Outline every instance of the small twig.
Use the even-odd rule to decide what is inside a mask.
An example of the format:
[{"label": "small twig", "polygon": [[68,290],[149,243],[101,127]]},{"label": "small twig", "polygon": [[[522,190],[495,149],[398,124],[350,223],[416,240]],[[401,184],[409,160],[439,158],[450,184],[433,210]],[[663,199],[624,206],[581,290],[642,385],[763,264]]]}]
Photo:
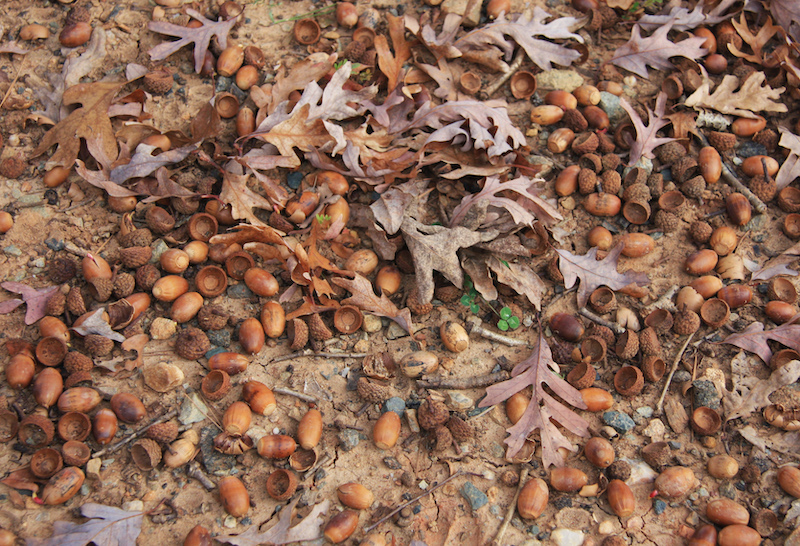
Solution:
[{"label": "small twig", "polygon": [[209,491],[213,491],[216,487],[216,486],[201,469],[198,463],[193,460],[188,463],[187,474],[190,478],[193,478],[200,482],[202,486]]},{"label": "small twig", "polygon": [[654,302],[645,307],[645,312],[648,314],[656,309],[663,309],[674,313],[677,309],[675,305],[672,301],[672,297],[677,293],[679,288],[677,285],[673,285],[670,289]]},{"label": "small twig", "polygon": [[430,389],[454,389],[456,390],[486,387],[507,379],[511,376],[508,371],[501,371],[484,375],[465,378],[457,378],[453,379],[443,378],[417,380],[417,386]]},{"label": "small twig", "polygon": [[508,70],[504,74],[485,90],[486,97],[489,98],[520,68],[525,58],[525,53],[523,49],[520,49],[514,59]]},{"label": "small twig", "polygon": [[178,415],[178,409],[173,409],[151,422],[145,426],[133,432],[127,437],[120,441],[108,447],[93,454],[93,458],[97,458],[114,452],[129,443],[143,434],[151,427],[154,425],[162,423]]},{"label": "small twig", "polygon": [[663,414],[663,405],[673,377],[681,360],[683,354],[694,336],[694,332],[688,336],[688,337],[674,359],[671,369],[666,381],[662,392],[657,403],[654,413],[654,416],[659,417]]},{"label": "small twig", "polygon": [[19,78],[26,60],[26,57],[23,57],[18,67],[16,74],[14,78],[10,84],[7,91],[0,102],[0,108],[2,108],[8,98],[13,90],[15,89],[15,85]]},{"label": "small twig", "polygon": [[67,241],[64,245],[64,250],[74,255],[82,258],[88,256],[86,255],[90,252],[76,246],[74,243]]},{"label": "small twig", "polygon": [[278,357],[272,360],[272,363],[276,363],[297,358],[309,357],[320,358],[365,358],[369,353],[342,353],[322,352],[318,353],[308,350],[302,350],[297,352]]},{"label": "small twig", "polygon": [[466,328],[469,333],[476,333],[487,339],[508,345],[509,346],[525,346],[528,344],[524,341],[519,340],[484,329],[481,325],[481,318],[473,316],[468,318]]},{"label": "small twig", "polygon": [[602,326],[604,326],[610,329],[617,334],[622,334],[625,332],[625,328],[616,323],[607,320],[591,312],[583,306],[578,313],[585,317]]},{"label": "small twig", "polygon": [[314,397],[287,389],[283,388],[273,388],[273,393],[277,394],[281,394],[295,397],[301,400],[311,403],[317,403],[317,399]]},{"label": "small twig", "polygon": [[529,473],[529,468],[524,467],[521,472],[521,473],[517,489],[505,515],[503,522],[498,531],[492,543],[493,545],[498,546],[502,545],[502,539],[512,519],[517,503],[518,498]]},{"label": "small twig", "polygon": [[332,458],[326,454],[317,460],[317,462],[308,470],[307,470],[303,476],[304,481],[311,477],[320,467],[329,462]]},{"label": "small twig", "polygon": [[366,534],[391,518],[405,508],[415,503],[421,499],[435,491],[454,479],[464,474],[461,469],[454,474],[437,485],[431,487],[416,497],[407,502],[400,505],[394,510],[379,520],[374,524],[363,530],[364,534]]},{"label": "small twig", "polygon": [[[734,174],[732,170],[723,159],[722,164],[722,177],[726,182],[740,193],[746,196],[756,211],[760,214],[764,214],[767,210],[767,206],[742,183]],[[703,134],[698,135],[704,146],[710,146],[710,145],[707,139]]]}]

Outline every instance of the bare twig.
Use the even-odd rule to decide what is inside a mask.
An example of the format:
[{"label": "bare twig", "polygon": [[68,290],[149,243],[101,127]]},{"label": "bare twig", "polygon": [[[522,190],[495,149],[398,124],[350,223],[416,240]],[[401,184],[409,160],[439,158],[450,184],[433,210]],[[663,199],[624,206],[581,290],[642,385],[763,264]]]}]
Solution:
[{"label": "bare twig", "polygon": [[273,388],[273,393],[277,394],[281,394],[295,397],[301,400],[311,403],[316,403],[317,399],[309,395],[304,394],[293,391],[288,389],[282,388]]},{"label": "bare twig", "polygon": [[676,371],[683,354],[694,336],[694,332],[688,336],[688,337],[674,359],[672,367],[666,381],[662,392],[657,403],[654,413],[654,416],[658,417],[663,414],[663,405],[673,377]]},{"label": "bare twig", "polygon": [[508,379],[511,375],[506,370],[484,375],[465,378],[457,378],[453,379],[443,378],[417,380],[417,386],[432,389],[468,389],[479,388],[489,386],[501,381]]},{"label": "bare twig", "polygon": [[486,97],[490,98],[501,86],[505,84],[508,80],[522,65],[525,58],[525,54],[524,50],[520,48],[512,63],[509,67],[509,70],[506,72],[485,90]]},{"label": "bare twig", "polygon": [[[732,170],[724,160],[722,162],[722,177],[726,182],[740,193],[746,196],[756,211],[760,214],[764,214],[767,210],[767,206],[742,183],[734,174]],[[698,135],[704,146],[710,146],[710,145],[707,139],[703,134]]]},{"label": "bare twig", "polygon": [[500,546],[502,543],[502,539],[513,517],[519,495],[526,480],[529,472],[529,468],[524,467],[521,472],[521,473],[517,489],[505,515],[503,522],[491,544],[495,546]]},{"label": "bare twig", "polygon": [[607,327],[617,334],[621,334],[625,332],[625,328],[618,324],[607,320],[591,312],[583,306],[579,311],[580,314],[585,317],[602,326]]},{"label": "bare twig", "polygon": [[383,523],[387,521],[406,507],[411,505],[438,489],[459,476],[464,475],[463,471],[459,470],[454,474],[437,485],[431,487],[416,497],[407,502],[402,504],[372,525],[363,530],[365,535]]},{"label": "bare twig", "polygon": [[198,463],[193,460],[188,463],[187,471],[187,475],[191,478],[193,478],[200,482],[202,486],[209,491],[213,491],[216,487],[216,486],[201,469]]},{"label": "bare twig", "polygon": [[466,330],[470,333],[476,333],[487,339],[501,343],[510,346],[525,346],[528,344],[525,341],[519,340],[484,329],[481,325],[481,319],[475,316],[471,316],[467,320]]},{"label": "bare twig", "polygon": [[172,409],[160,417],[154,420],[145,426],[133,432],[128,436],[122,440],[108,447],[93,454],[93,458],[97,458],[114,452],[129,443],[143,434],[151,427],[154,425],[162,423],[178,415],[178,409]]},{"label": "bare twig", "polygon": [[7,91],[0,102],[0,109],[4,105],[6,101],[12,92],[16,87],[15,85],[19,78],[21,74],[24,64],[25,66],[26,57],[23,57],[18,67],[16,74],[14,78],[9,86]]},{"label": "bare twig", "polygon": [[272,363],[280,362],[297,358],[309,357],[316,358],[363,358],[369,355],[366,353],[342,353],[322,352],[318,353],[308,350],[302,350],[297,352],[278,357],[272,360]]},{"label": "bare twig", "polygon": [[658,299],[656,301],[645,307],[644,312],[648,314],[656,309],[662,309],[673,312],[677,310],[676,306],[672,301],[672,297],[677,293],[679,286],[674,285]]}]

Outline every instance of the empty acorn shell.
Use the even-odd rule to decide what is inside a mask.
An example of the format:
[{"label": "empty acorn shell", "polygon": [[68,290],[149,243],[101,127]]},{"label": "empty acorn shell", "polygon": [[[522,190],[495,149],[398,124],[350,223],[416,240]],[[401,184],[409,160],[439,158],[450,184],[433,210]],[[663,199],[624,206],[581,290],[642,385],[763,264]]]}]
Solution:
[{"label": "empty acorn shell", "polygon": [[510,86],[513,96],[518,99],[527,100],[533,95],[536,90],[537,86],[536,78],[533,73],[522,70],[514,73],[510,81]]},{"label": "empty acorn shell", "polygon": [[131,457],[134,463],[140,470],[147,471],[151,470],[159,464],[162,458],[162,451],[158,442],[149,438],[143,438],[134,442],[131,448]]},{"label": "empty acorn shell", "polygon": [[721,418],[718,412],[710,408],[703,406],[701,406],[696,408],[692,414],[691,423],[693,430],[700,435],[710,435],[715,433],[721,428]]},{"label": "empty acorn shell", "polygon": [[341,305],[336,311],[334,315],[334,325],[337,330],[344,334],[351,334],[356,332],[361,326],[363,322],[363,316],[361,312],[357,307],[350,305]]},{"label": "empty acorn shell", "polygon": [[211,298],[221,295],[227,288],[227,275],[221,267],[213,265],[208,265],[199,270],[195,276],[195,280],[197,291],[204,296]]},{"label": "empty acorn shell", "polygon": [[35,352],[37,360],[42,364],[46,366],[57,366],[62,362],[67,353],[68,349],[67,344],[64,338],[60,336],[49,336],[41,339],[37,344]]},{"label": "empty acorn shell", "polygon": [[19,421],[16,412],[5,409],[0,409],[0,442],[8,442],[17,436],[19,425]]},{"label": "empty acorn shell", "polygon": [[26,417],[20,422],[18,432],[18,437],[20,441],[24,446],[35,449],[44,447],[50,444],[54,436],[55,428],[52,422],[42,415],[34,414]]},{"label": "empty acorn shell", "polygon": [[267,493],[274,499],[278,501],[283,501],[289,499],[296,491],[298,484],[298,480],[296,475],[293,471],[285,469],[277,469],[271,473],[267,479],[266,484]]},{"label": "empty acorn shell", "polygon": [[62,447],[62,455],[63,461],[66,465],[80,467],[88,462],[91,456],[91,448],[81,441],[69,440]]},{"label": "empty acorn shell", "polygon": [[33,455],[30,462],[30,469],[33,474],[39,478],[46,479],[51,477],[63,468],[63,462],[62,455],[56,450],[52,448],[43,448],[36,451]]},{"label": "empty acorn shell", "polygon": [[92,428],[91,420],[86,413],[74,412],[68,412],[61,416],[58,422],[58,432],[60,437],[66,441],[77,441],[81,442],[87,438]]},{"label": "empty acorn shell", "polygon": [[223,370],[211,370],[203,379],[201,383],[201,391],[204,397],[209,400],[214,401],[222,399],[229,391],[231,387],[230,376]]},{"label": "empty acorn shell", "polygon": [[289,460],[290,465],[296,472],[305,472],[313,467],[317,460],[317,455],[316,451],[312,450],[299,449],[290,455]]},{"label": "empty acorn shell", "polygon": [[633,366],[624,366],[615,373],[614,382],[615,390],[620,394],[627,397],[631,397],[637,395],[642,391],[644,384],[644,378],[640,369]]}]

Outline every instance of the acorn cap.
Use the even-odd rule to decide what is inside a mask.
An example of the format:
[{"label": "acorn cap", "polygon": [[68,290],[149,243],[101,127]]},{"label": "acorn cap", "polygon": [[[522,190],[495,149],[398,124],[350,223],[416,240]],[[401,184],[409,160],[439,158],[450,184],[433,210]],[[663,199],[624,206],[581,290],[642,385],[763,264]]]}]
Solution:
[{"label": "acorn cap", "polygon": [[750,180],[749,185],[751,191],[760,199],[765,203],[772,201],[776,197],[778,190],[776,182],[772,177],[766,178],[762,175],[757,175]]},{"label": "acorn cap", "polygon": [[639,338],[640,349],[643,355],[657,355],[661,354],[661,344],[654,329],[650,327],[647,327],[639,332]]},{"label": "acorn cap", "polygon": [[149,262],[152,256],[152,248],[149,246],[134,246],[126,248],[122,248],[119,250],[122,262],[125,267],[131,269],[135,269],[140,267]]},{"label": "acorn cap", "polygon": [[695,243],[704,244],[708,242],[713,232],[713,228],[706,221],[695,221],[690,226],[689,232],[692,239]]},{"label": "acorn cap", "polygon": [[578,161],[578,167],[583,168],[589,169],[598,174],[602,172],[603,168],[601,156],[597,154],[593,153],[586,153],[581,156]]},{"label": "acorn cap", "polygon": [[93,379],[89,371],[77,371],[72,373],[65,379],[64,384],[64,388],[67,389],[78,386],[89,386],[93,384]]},{"label": "acorn cap", "polygon": [[654,442],[642,448],[641,453],[642,457],[646,463],[656,470],[660,469],[667,465],[671,460],[673,455],[669,444],[665,442]]},{"label": "acorn cap", "polygon": [[161,95],[167,93],[172,89],[173,79],[169,71],[164,69],[160,69],[146,74],[143,79],[143,83],[146,90],[150,93],[156,95]]},{"label": "acorn cap", "polygon": [[613,139],[606,133],[602,132],[596,134],[598,138],[598,146],[597,151],[602,154],[610,154],[615,151],[616,145]]},{"label": "acorn cap", "polygon": [[568,373],[567,380],[572,386],[579,390],[591,387],[594,383],[596,376],[596,372],[593,366],[585,362],[580,362]]},{"label": "acorn cap", "polygon": [[620,395],[628,397],[634,396],[638,394],[642,391],[644,384],[644,378],[640,369],[634,366],[624,366],[615,373],[614,382],[615,389]]},{"label": "acorn cap", "polygon": [[206,335],[202,330],[192,327],[188,327],[178,333],[175,345],[175,349],[178,355],[187,360],[196,360],[204,356],[211,347],[211,343]]},{"label": "acorn cap", "polygon": [[147,438],[154,440],[160,443],[167,444],[173,442],[178,436],[179,432],[179,428],[177,423],[173,421],[169,421],[162,423],[158,423],[150,426],[145,434]]},{"label": "acorn cap", "polygon": [[105,302],[110,298],[113,291],[114,283],[109,279],[97,277],[88,282],[88,290],[89,294],[96,302]]},{"label": "acorn cap", "polygon": [[91,15],[88,9],[84,6],[77,5],[70,8],[65,18],[64,26],[68,26],[73,25],[80,22],[89,23],[91,20]]},{"label": "acorn cap", "polygon": [[666,233],[670,233],[676,231],[680,225],[680,220],[676,215],[670,212],[662,210],[658,210],[654,216],[654,222],[657,227]]},{"label": "acorn cap", "polygon": [[333,334],[324,322],[320,315],[316,313],[310,315],[308,319],[309,332],[312,339],[320,341],[324,341],[332,338]]},{"label": "acorn cap", "polygon": [[626,187],[623,193],[623,200],[628,201],[649,201],[651,198],[651,188],[646,184],[635,183]]},{"label": "acorn cap", "polygon": [[615,346],[615,352],[620,359],[625,360],[633,359],[639,351],[639,339],[637,333],[631,330],[627,330],[622,334],[620,335]]},{"label": "acorn cap", "polygon": [[577,135],[571,144],[571,148],[574,153],[580,156],[581,155],[593,152],[598,149],[599,144],[599,140],[597,136],[594,132],[585,132]]},{"label": "acorn cap", "polygon": [[604,192],[616,195],[621,188],[621,175],[615,171],[611,170],[602,173],[601,178],[601,185]]},{"label": "acorn cap", "polygon": [[69,291],[66,298],[66,309],[73,315],[80,316],[86,313],[87,311],[83,296],[79,287],[73,286]]},{"label": "acorn cap", "polygon": [[671,170],[674,181],[675,180],[682,183],[693,177],[697,173],[698,167],[696,159],[690,156],[686,155],[684,151],[682,156],[673,164]]},{"label": "acorn cap", "polygon": [[138,228],[124,235],[118,235],[117,238],[121,247],[132,247],[136,246],[141,247],[149,247],[153,241],[153,236],[151,231],[146,228]]},{"label": "acorn cap", "polygon": [[707,185],[705,179],[699,175],[691,178],[681,185],[681,190],[686,196],[697,199],[703,198],[702,197]]},{"label": "acorn cap", "polygon": [[694,333],[700,328],[701,320],[698,314],[684,307],[674,318],[673,330],[676,334],[683,335],[688,335]]},{"label": "acorn cap", "polygon": [[475,434],[472,425],[455,415],[451,415],[446,424],[447,427],[450,431],[454,439],[459,442],[463,442],[471,440]]},{"label": "acorn cap", "polygon": [[20,443],[29,448],[40,448],[49,445],[53,439],[55,432],[55,427],[49,419],[41,415],[35,414],[26,417],[19,423],[18,436]]},{"label": "acorn cap", "polygon": [[144,291],[150,291],[158,280],[161,278],[161,273],[157,267],[153,264],[148,263],[139,267],[136,271],[134,277],[137,285]]},{"label": "acorn cap", "polygon": [[204,377],[201,383],[201,391],[204,397],[211,401],[216,401],[224,398],[231,388],[231,383],[229,374],[223,370],[212,370]]},{"label": "acorn cap", "polygon": [[80,467],[87,463],[91,456],[91,448],[81,441],[70,440],[63,445],[61,449],[63,461],[66,465]]},{"label": "acorn cap", "polygon": [[657,152],[658,158],[662,163],[669,164],[674,162],[686,155],[686,150],[680,142],[676,141],[670,141],[658,147]]},{"label": "acorn cap", "polygon": [[135,279],[132,274],[123,272],[116,275],[113,285],[113,295],[117,298],[124,298],[132,294],[135,288]]},{"label": "acorn cap", "polygon": [[114,348],[114,341],[101,335],[93,334],[89,334],[84,337],[84,347],[87,353],[93,356],[104,356],[109,354]]},{"label": "acorn cap", "polygon": [[46,306],[46,314],[50,316],[57,316],[61,315],[65,312],[66,308],[66,295],[59,291],[51,296],[47,301]]},{"label": "acorn cap", "polygon": [[621,160],[618,154],[610,153],[605,153],[601,158],[603,170],[608,170],[612,171],[616,169],[620,164]]},{"label": "acorn cap", "polygon": [[131,448],[131,457],[135,465],[142,471],[149,471],[156,467],[162,459],[162,452],[161,447],[157,441],[149,438],[145,438],[135,441]]},{"label": "acorn cap", "polygon": [[295,318],[287,322],[286,329],[287,334],[290,344],[289,348],[293,351],[297,351],[303,348],[307,345],[309,337],[309,327],[301,318]]},{"label": "acorn cap", "polygon": [[227,325],[229,316],[221,306],[213,304],[209,305],[205,305],[198,311],[197,318],[198,326],[202,329],[207,331],[212,330],[221,330]]},{"label": "acorn cap", "polygon": [[736,146],[737,138],[733,133],[728,133],[712,131],[706,134],[711,146],[715,148],[720,153],[732,150]]},{"label": "acorn cap", "polygon": [[568,128],[577,133],[588,130],[588,122],[581,112],[576,109],[566,109],[564,112],[561,122]]},{"label": "acorn cap", "polygon": [[453,441],[453,437],[450,430],[446,426],[440,425],[434,429],[434,434],[435,442],[433,448],[434,451],[443,451],[452,445]]},{"label": "acorn cap", "polygon": [[360,397],[364,399],[365,401],[373,403],[381,403],[389,399],[392,395],[390,387],[371,380],[365,377],[361,377],[358,381],[357,386],[357,391]]},{"label": "acorn cap", "polygon": [[421,316],[429,314],[433,309],[432,303],[421,303],[418,289],[415,287],[410,292],[406,301],[406,305],[412,313],[412,314]]},{"label": "acorn cap", "polygon": [[583,195],[587,195],[596,192],[597,177],[596,173],[591,169],[583,168],[579,170],[578,179],[579,192]]},{"label": "acorn cap", "polygon": [[450,416],[449,410],[443,402],[438,401],[428,398],[422,402],[417,412],[417,419],[421,427],[427,430],[431,430],[445,423],[449,420]]},{"label": "acorn cap", "polygon": [[452,285],[448,285],[435,288],[434,294],[435,298],[445,303],[449,303],[453,302],[457,300],[461,297],[462,290]]},{"label": "acorn cap", "polygon": [[664,361],[660,356],[654,355],[648,355],[644,357],[641,367],[646,380],[655,383],[659,381],[663,376],[666,370],[666,366]]}]

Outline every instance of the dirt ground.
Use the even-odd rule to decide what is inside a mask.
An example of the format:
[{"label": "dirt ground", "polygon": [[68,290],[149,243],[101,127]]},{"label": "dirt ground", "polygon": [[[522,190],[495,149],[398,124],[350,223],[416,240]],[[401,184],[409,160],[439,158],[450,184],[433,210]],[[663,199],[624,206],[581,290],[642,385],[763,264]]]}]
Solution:
[{"label": "dirt ground", "polygon": [[[375,504],[360,515],[360,528],[369,526],[384,507],[394,508],[459,471],[466,473],[414,504],[411,517],[377,527],[399,545],[419,540],[430,546],[449,544],[482,545],[492,542],[517,489],[500,482],[502,473],[527,465],[532,476],[547,478],[538,449],[529,464],[505,461],[503,440],[509,423],[502,404],[469,420],[475,427],[474,439],[442,452],[433,452],[428,435],[411,433],[405,421],[397,447],[385,452],[373,447],[371,429],[381,412],[379,404],[364,405],[354,390],[363,359],[303,357],[272,362],[290,352],[286,336],[271,341],[234,380],[235,387],[223,400],[207,404],[218,420],[227,406],[241,395],[239,385],[251,379],[305,393],[317,399],[326,427],[316,455],[322,463],[310,472],[301,474],[299,516],[326,498],[337,512],[336,487],[347,482],[361,482],[375,494]],[[780,453],[755,450],[736,433],[742,426],[769,427],[758,413],[729,423],[709,441],[688,430],[678,434],[667,425],[656,440],[675,441],[674,460],[693,469],[700,482],[692,498],[669,501],[663,514],[653,510],[651,475],[630,480],[638,505],[632,518],[617,518],[605,498],[551,491],[549,506],[536,521],[512,520],[503,544],[555,544],[549,533],[556,529],[584,530],[588,544],[600,544],[605,533],[624,537],[628,544],[684,545],[680,529],[705,523],[705,504],[723,488],[754,512],[767,506],[783,517],[791,499],[776,487],[776,466],[794,460]],[[287,463],[264,460],[254,451],[226,459],[248,488],[253,508],[238,521],[225,515],[216,490],[208,491],[183,468],[141,472],[132,464],[127,446],[105,457],[98,477],[89,477],[79,495],[62,506],[40,506],[29,493],[0,485],[0,525],[25,539],[47,538],[57,520],[80,522],[76,508],[89,501],[122,508],[140,500],[145,511],[158,510],[145,518],[138,545],[179,544],[194,525],[202,524],[215,535],[237,533],[271,520],[281,505],[267,496],[264,482],[271,471]],[[105,193],[73,173],[48,202],[42,179],[46,157],[34,158],[19,179],[0,179],[0,207],[13,213],[15,226],[0,238],[0,281],[21,281],[38,288],[51,285],[46,268],[59,241],[114,259],[121,216],[107,208]],[[392,338],[386,318],[380,332],[337,336],[326,347],[326,351],[388,353],[396,359],[422,346],[448,359],[438,376],[457,378],[488,374],[505,361],[515,364],[526,358],[539,333],[535,322],[510,334],[531,344],[527,347],[510,347],[473,335],[467,352],[449,353],[440,340],[439,325],[446,320],[464,321],[472,314],[457,302],[436,304],[433,312],[421,319],[416,342],[408,337]],[[26,56],[0,54],[0,81],[11,82],[18,95],[31,97],[65,61],[57,37],[69,5],[47,0],[7,0],[0,24],[13,38],[22,24],[40,22],[55,33]],[[163,38],[146,29],[155,5],[145,0],[113,2],[92,1],[82,3],[108,34],[108,58],[82,81],[118,79],[128,62],[154,67],[146,52]],[[690,221],[723,208],[723,186],[710,187],[703,202],[684,209],[679,230],[658,236],[655,250],[643,258],[622,258],[620,268],[647,272],[652,280],[642,301],[618,293],[618,304],[639,311],[674,285],[684,286],[694,279],[683,271],[683,258],[696,249],[687,235]],[[292,39],[292,24],[283,21],[321,8],[326,4],[298,1],[275,3],[246,1],[246,22],[230,34],[237,42],[258,45],[267,55],[265,73],[271,77],[278,65],[290,67],[308,54]],[[187,393],[196,392],[206,371],[205,360],[183,361],[172,350],[175,338],[147,343],[143,364],[162,361],[176,364],[185,372],[186,385],[162,396],[145,386],[140,371],[111,374],[97,366],[92,373],[95,387],[105,393],[132,392],[140,395],[151,417],[182,406]],[[194,74],[189,47],[164,61],[178,76],[170,94],[150,97],[145,106],[155,128],[186,131],[194,115],[214,94],[214,81]],[[633,432],[612,439],[618,458],[640,461],[640,449],[651,441],[643,432],[651,422],[647,409],[655,407],[664,380],[627,399],[616,395],[613,409],[637,417]],[[785,213],[773,206],[742,240],[742,256],[763,263],[763,256],[775,256],[793,244],[779,229]],[[29,110],[1,110],[0,132],[5,143],[1,158],[17,156],[27,159],[47,129],[25,119]],[[577,196],[560,199],[562,247],[581,255],[589,249],[584,234],[599,222],[576,205]],[[592,55],[574,70],[589,83],[598,82],[601,62],[630,35],[626,24],[596,36],[581,30]],[[251,436],[275,432],[293,434],[308,405],[297,398],[278,394],[278,410],[269,417],[254,416]],[[764,472],[759,485],[750,487],[737,478],[727,483],[709,476],[705,464],[710,456],[728,452],[743,466],[754,461]],[[729,375],[735,347],[712,344],[723,336],[704,326],[695,338],[708,337],[697,349],[697,378],[709,367]],[[238,295],[231,285],[227,293],[206,302],[223,305],[235,322],[258,316],[265,298]],[[0,339],[38,339],[37,326],[26,326],[22,308],[0,317]],[[563,295],[548,279],[541,316],[543,324],[556,312],[577,313],[573,292]],[[30,450],[13,441],[0,445],[1,477],[29,463]],[[390,382],[395,395],[414,405],[426,392],[400,373]],[[30,414],[36,406],[29,389],[14,391],[3,381],[0,394],[12,405]],[[423,4],[381,0],[370,5],[381,12],[432,13],[435,9]],[[736,329],[763,318],[764,294],[756,290],[754,303],[737,311]],[[513,120],[523,132],[529,130],[531,101],[517,101],[504,90]],[[614,392],[613,377],[621,362],[610,352],[593,385]],[[316,17],[329,39],[345,41],[350,31],[338,28],[329,11]],[[488,503],[474,512],[460,490],[468,481],[488,496]],[[586,472],[592,485],[602,474],[577,451],[566,462]],[[656,72],[653,81],[637,80],[632,88],[635,95],[653,95],[665,73]],[[671,365],[682,341],[678,336],[664,336],[664,360]],[[668,395],[691,413],[693,399],[675,384]],[[545,8],[553,14],[576,15],[562,0],[549,0]],[[236,133],[229,119],[217,141],[230,150]],[[459,391],[473,405],[463,411],[470,414],[484,393],[483,388]],[[766,543],[781,545],[792,529],[782,523]],[[169,314],[169,304],[153,302],[145,320]],[[605,427],[600,414],[580,413],[589,421],[594,435]],[[359,444],[346,451],[341,438],[357,431]],[[552,254],[534,258],[534,268],[543,273]],[[544,149],[542,141],[529,132],[529,144],[534,154]],[[209,419],[191,426],[198,432],[215,427]],[[399,302],[415,280],[406,275]],[[137,427],[122,424],[117,441]],[[238,350],[234,327],[229,326],[232,350]],[[525,3],[513,0],[512,12],[522,11]],[[363,536],[360,530],[346,543],[355,545]],[[200,12],[208,13],[206,2],[195,2]],[[523,306],[525,317],[533,319],[533,308]],[[770,371],[762,364],[757,374],[766,378]],[[167,9],[168,17],[181,18],[177,10]],[[123,357],[118,347],[108,359]],[[305,163],[300,169],[304,174],[314,170]],[[585,441],[571,437],[579,448]]]}]

